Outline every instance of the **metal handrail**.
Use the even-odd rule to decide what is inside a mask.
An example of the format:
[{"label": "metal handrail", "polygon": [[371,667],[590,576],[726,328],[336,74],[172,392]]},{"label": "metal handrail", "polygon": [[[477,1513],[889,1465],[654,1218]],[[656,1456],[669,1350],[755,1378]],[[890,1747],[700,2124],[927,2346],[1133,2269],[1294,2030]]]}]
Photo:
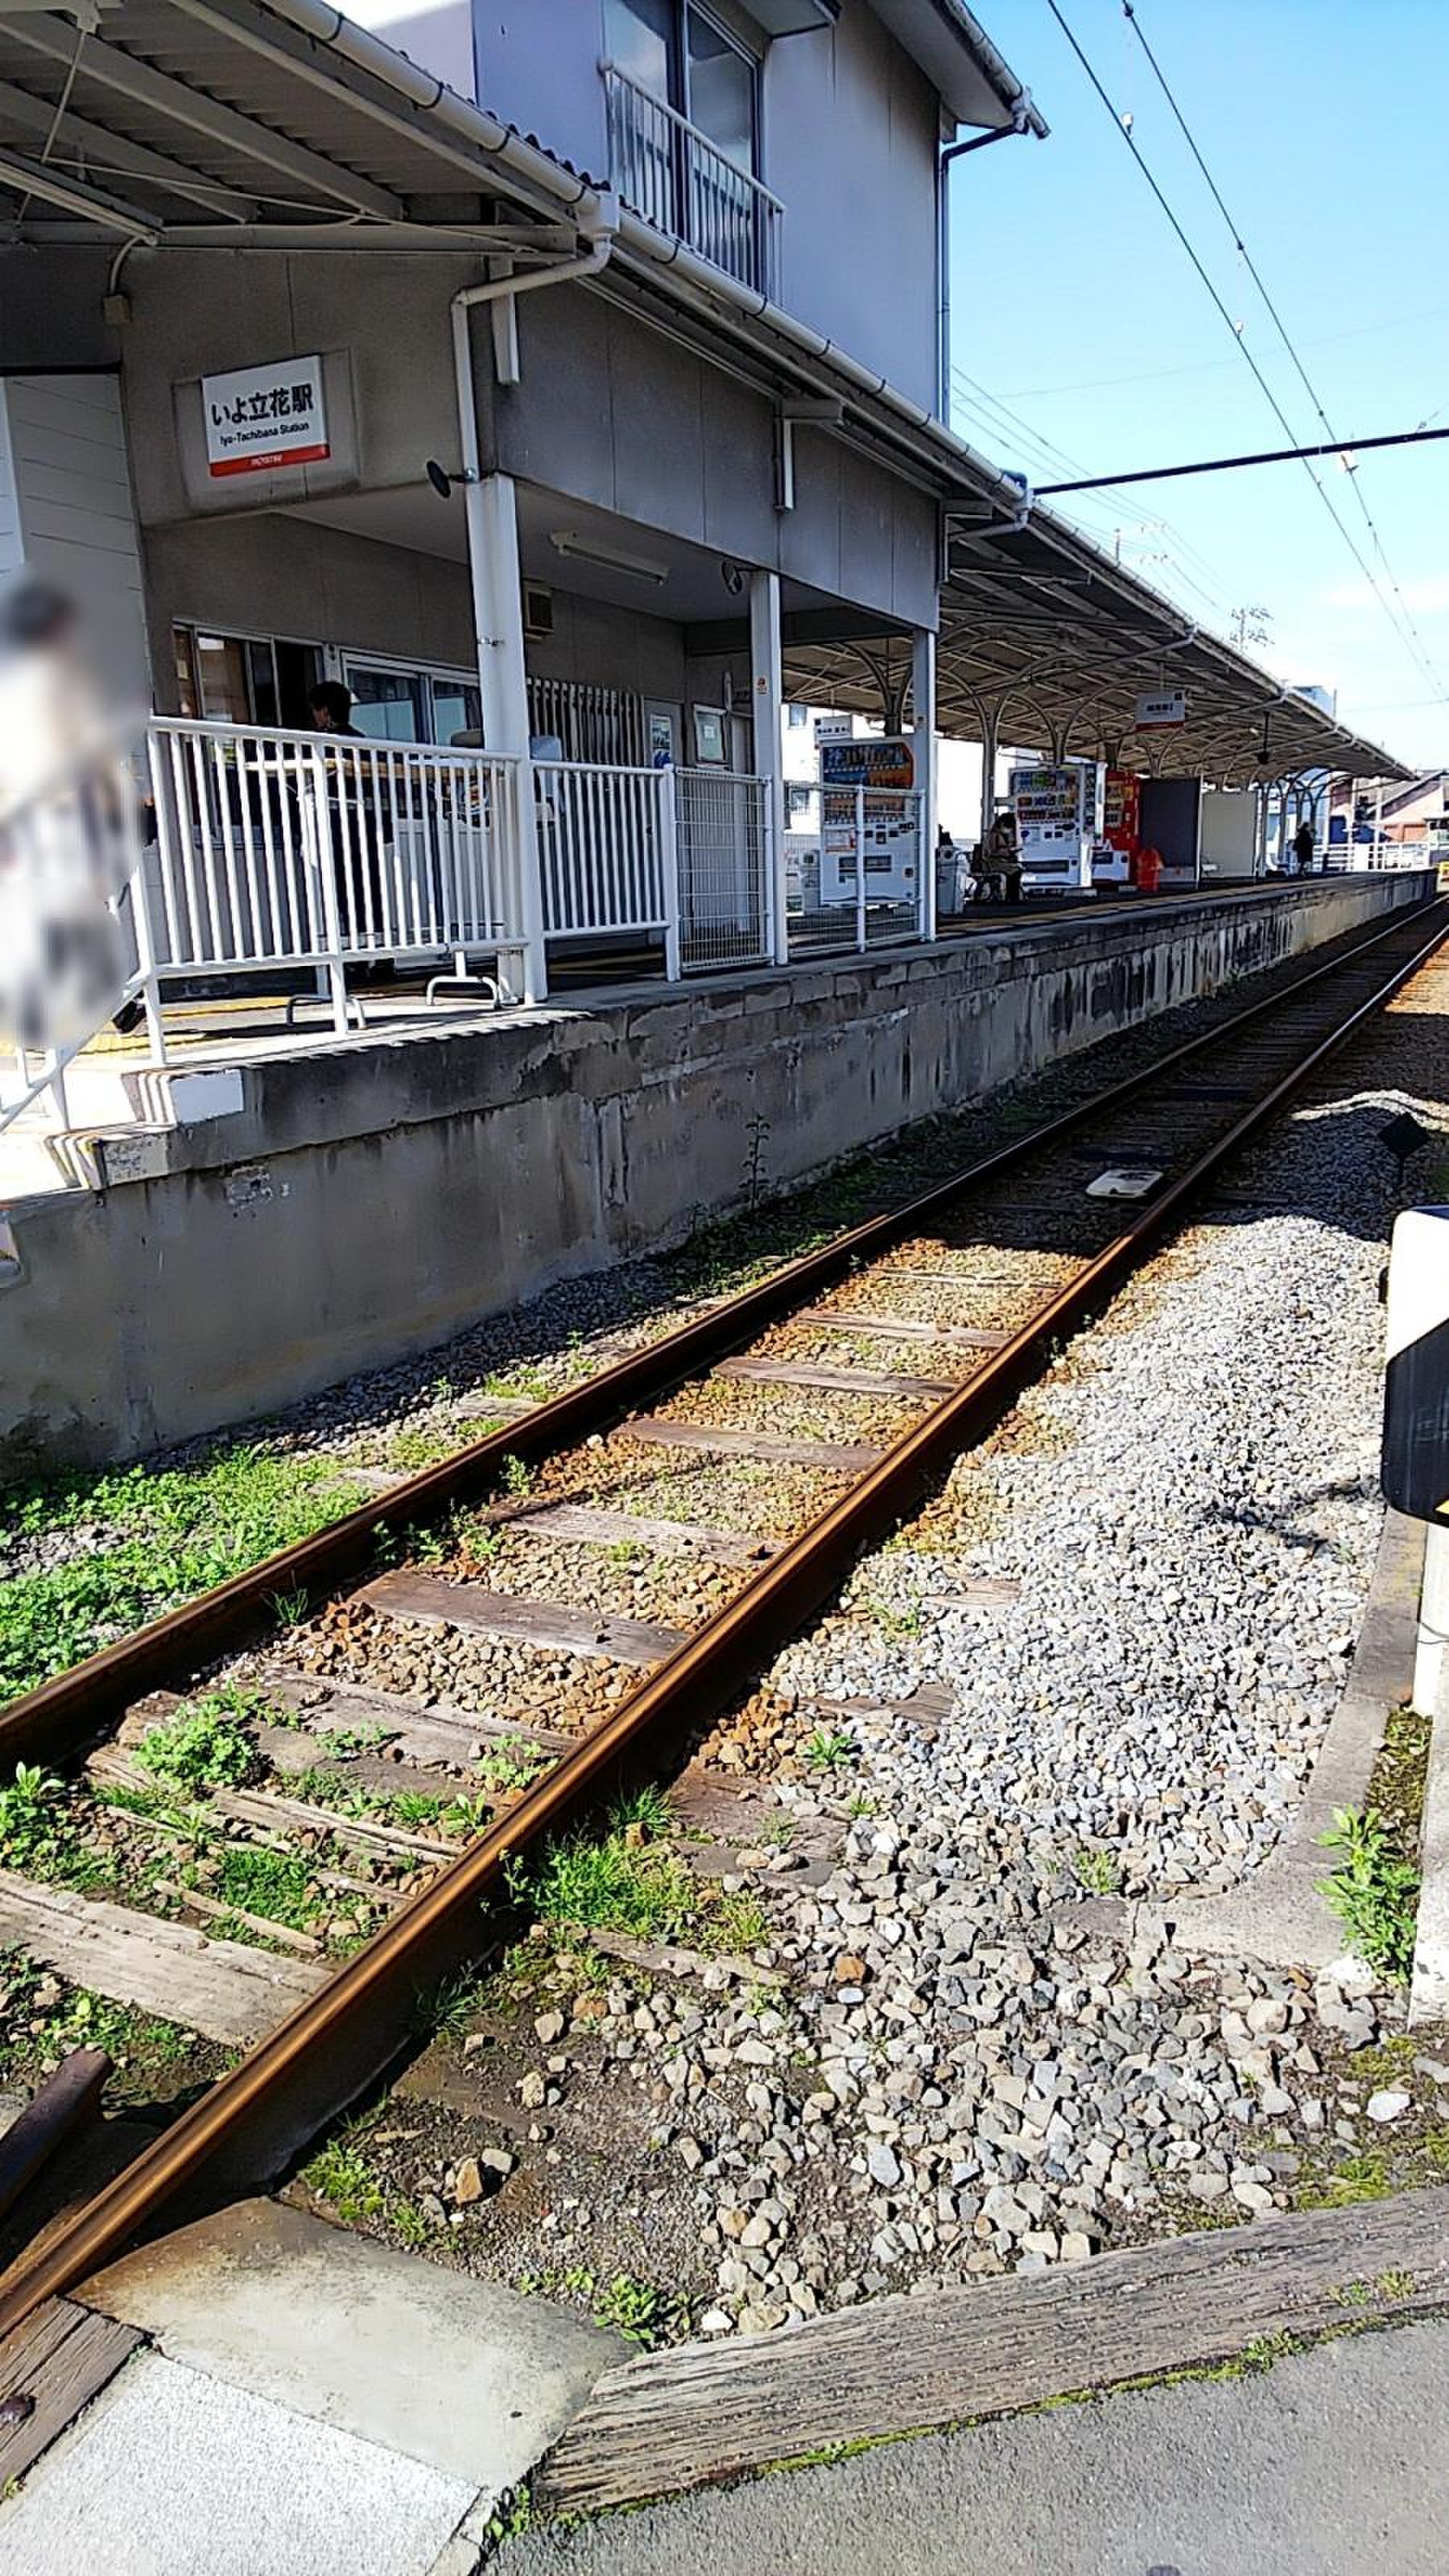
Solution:
[{"label": "metal handrail", "polygon": [[732,160],[681,112],[640,85],[610,60],[599,65],[606,92],[612,184],[623,201],[654,228],[681,241],[714,266],[773,300],[776,291],[779,227],[785,211],[783,203],[751,172]]}]

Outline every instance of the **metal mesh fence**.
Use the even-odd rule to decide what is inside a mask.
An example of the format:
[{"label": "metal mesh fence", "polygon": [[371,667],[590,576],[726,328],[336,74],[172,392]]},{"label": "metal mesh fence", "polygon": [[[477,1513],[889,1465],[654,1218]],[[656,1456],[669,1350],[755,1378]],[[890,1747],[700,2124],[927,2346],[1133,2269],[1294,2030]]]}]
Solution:
[{"label": "metal mesh fence", "polygon": [[918,936],[921,919],[921,799],[919,790],[813,787],[807,799],[797,799],[787,843],[788,925],[790,956],[866,950]]},{"label": "metal mesh fence", "polygon": [[765,786],[760,779],[709,768],[688,768],[675,771],[681,965],[686,972],[758,962],[769,956],[769,853]]}]

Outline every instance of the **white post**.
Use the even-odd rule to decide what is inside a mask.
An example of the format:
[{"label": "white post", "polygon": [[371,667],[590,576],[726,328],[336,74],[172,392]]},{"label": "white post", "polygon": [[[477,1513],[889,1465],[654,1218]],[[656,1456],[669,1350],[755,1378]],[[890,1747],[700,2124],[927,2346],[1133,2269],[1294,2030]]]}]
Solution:
[{"label": "white post", "polygon": [[[514,817],[518,856],[517,887],[521,918],[515,925],[524,946],[525,1001],[536,1004],[547,995],[545,937],[535,785],[531,758],[515,482],[508,475],[483,474],[465,484],[465,510],[485,750],[513,762],[516,786]],[[466,335],[466,314],[458,317]]]},{"label": "white post", "polygon": [[783,690],[779,575],[773,571],[756,567],[750,574],[750,647],[754,769],[763,783],[769,876],[770,942],[774,963],[788,964],[787,878],[781,736]]},{"label": "white post", "polygon": [[681,980],[681,899],[677,797],[680,791],[679,773],[672,766],[655,773],[664,918],[665,979],[672,983]]},{"label": "white post", "polygon": [[1411,1705],[1416,1712],[1432,1717],[1439,1713],[1442,1692],[1449,1677],[1449,1528],[1433,1523],[1427,1529]]},{"label": "white post", "polygon": [[55,1125],[62,1131],[69,1131],[70,1122],[65,1066],[65,1059],[59,1050],[48,1049],[42,1059],[43,1066],[50,1074],[49,1093]]},{"label": "white post", "polygon": [[936,853],[938,798],[938,772],[935,726],[936,665],[936,637],[930,629],[916,629],[912,641],[913,751],[916,789],[920,792],[919,821],[920,855],[919,863],[918,924],[921,939],[930,942],[936,937]]},{"label": "white post", "polygon": [[332,836],[325,759],[320,749],[311,755],[311,811],[304,808],[302,821],[304,848],[309,829],[315,851],[322,905],[326,961],[318,976],[325,972],[331,996],[335,1033],[345,1036],[348,1026],[347,991],[335,854]]},{"label": "white post", "polygon": [[863,786],[857,786],[855,793],[856,919],[856,942],[858,950],[863,953],[867,945],[867,926],[865,856],[865,790]]},{"label": "white post", "polygon": [[[159,1065],[167,1065],[168,1059],[156,963],[156,945],[146,878],[146,848],[141,847],[130,883],[132,912],[150,1056]],[[158,866],[165,867],[162,836],[166,828],[166,809],[158,746],[153,736],[148,736],[146,749]]]}]

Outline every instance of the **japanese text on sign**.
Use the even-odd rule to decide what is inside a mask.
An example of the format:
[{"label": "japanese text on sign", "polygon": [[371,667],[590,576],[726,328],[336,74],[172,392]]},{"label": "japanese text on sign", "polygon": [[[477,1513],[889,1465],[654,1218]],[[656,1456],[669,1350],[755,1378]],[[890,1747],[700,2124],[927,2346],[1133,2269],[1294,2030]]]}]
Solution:
[{"label": "japanese text on sign", "polygon": [[323,460],[329,456],[320,355],[203,378],[201,388],[209,476],[214,478],[261,470],[275,470]]},{"label": "japanese text on sign", "polygon": [[1185,724],[1187,713],[1187,700],[1184,690],[1151,692],[1139,697],[1136,706],[1136,724],[1140,729]]}]

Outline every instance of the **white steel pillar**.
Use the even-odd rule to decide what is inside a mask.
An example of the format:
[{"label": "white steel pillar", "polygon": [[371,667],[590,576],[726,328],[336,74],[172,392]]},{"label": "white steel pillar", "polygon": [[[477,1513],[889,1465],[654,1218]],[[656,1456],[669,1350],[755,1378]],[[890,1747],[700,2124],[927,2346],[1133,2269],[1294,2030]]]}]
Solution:
[{"label": "white steel pillar", "polygon": [[473,586],[473,627],[478,649],[478,686],[483,705],[483,748],[513,761],[516,792],[514,822],[518,850],[517,927],[523,941],[523,998],[540,1003],[549,989],[543,942],[543,884],[539,866],[538,811],[528,730],[528,670],[523,651],[523,590],[518,561],[518,495],[510,474],[481,474],[464,485],[468,527],[468,564]]},{"label": "white steel pillar", "polygon": [[998,752],[998,717],[994,713],[986,718],[983,731],[980,801],[980,836],[983,841],[995,817],[996,808],[995,777]]},{"label": "white steel pillar", "polygon": [[932,942],[936,935],[936,846],[938,822],[938,768],[935,723],[936,675],[936,636],[930,629],[914,629],[912,644],[912,742],[916,788],[920,796],[920,869],[918,903],[918,925],[921,939]]},{"label": "white steel pillar", "polygon": [[781,736],[783,697],[779,575],[774,571],[756,567],[750,574],[750,646],[754,768],[764,787],[768,911],[771,955],[777,964],[788,963],[787,883]]}]

